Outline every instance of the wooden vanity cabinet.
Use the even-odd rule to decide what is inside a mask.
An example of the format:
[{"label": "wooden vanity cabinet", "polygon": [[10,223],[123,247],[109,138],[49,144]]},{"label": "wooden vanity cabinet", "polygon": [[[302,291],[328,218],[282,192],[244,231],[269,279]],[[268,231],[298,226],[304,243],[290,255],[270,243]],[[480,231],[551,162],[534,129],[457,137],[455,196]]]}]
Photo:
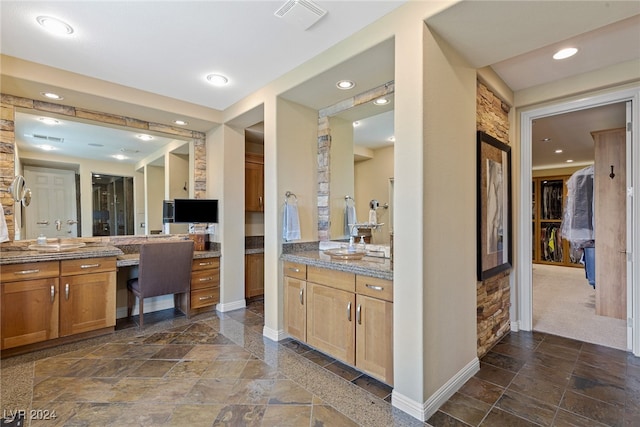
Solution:
[{"label": "wooden vanity cabinet", "polygon": [[264,295],[264,253],[257,253],[253,254],[245,254],[245,297],[248,298]]},{"label": "wooden vanity cabinet", "polygon": [[284,262],[284,328],[286,333],[292,337],[306,342],[306,322],[307,312],[306,277],[306,265],[289,262]]},{"label": "wooden vanity cabinet", "polygon": [[193,260],[192,265],[191,285],[190,300],[191,310],[203,311],[215,309],[215,305],[220,302],[220,258],[200,258]]},{"label": "wooden vanity cabinet", "polygon": [[264,156],[259,154],[251,153],[245,153],[245,211],[256,212],[264,212]]},{"label": "wooden vanity cabinet", "polygon": [[355,365],[360,369],[389,384],[393,384],[393,281],[358,275],[356,275],[356,346]]},{"label": "wooden vanity cabinet", "polygon": [[2,285],[0,294],[1,316],[2,323],[1,328],[2,337],[0,345],[1,350],[40,342],[53,339],[58,337],[59,299],[59,261],[17,264],[2,266],[0,272]]},{"label": "wooden vanity cabinet", "polygon": [[320,268],[313,266],[308,266],[307,271],[307,341],[310,345],[339,359],[351,365],[355,365],[355,318],[355,274]]},{"label": "wooden vanity cabinet", "polygon": [[315,348],[351,365],[372,376],[388,384],[393,386],[393,281],[289,262],[284,262],[285,305],[284,309],[285,331],[291,336],[307,343]]},{"label": "wooden vanity cabinet", "polygon": [[60,261],[61,272],[60,283],[60,315],[59,324],[61,337],[95,330],[103,328],[115,326],[116,320],[116,259],[112,257],[105,257],[101,258],[95,258]]}]

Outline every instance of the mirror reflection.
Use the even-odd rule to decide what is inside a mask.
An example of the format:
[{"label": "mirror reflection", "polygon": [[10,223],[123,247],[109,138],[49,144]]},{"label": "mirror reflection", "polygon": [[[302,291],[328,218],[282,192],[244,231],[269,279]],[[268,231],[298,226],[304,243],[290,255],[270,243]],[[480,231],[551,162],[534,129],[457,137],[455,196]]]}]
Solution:
[{"label": "mirror reflection", "polygon": [[182,225],[162,225],[162,199],[192,198],[192,142],[136,129],[78,120],[49,113],[16,110],[15,123],[17,173],[24,175],[26,184],[32,189],[31,205],[27,207],[16,206],[16,239],[34,239],[41,235],[48,237],[81,237],[185,232]]},{"label": "mirror reflection", "polygon": [[[388,102],[382,105],[377,105],[372,101],[346,110],[329,118],[329,125],[331,130],[330,175],[330,239],[335,240],[348,239],[352,232],[359,242],[361,235],[366,243],[388,245],[390,240],[392,199],[390,182],[393,178],[394,148],[394,125],[393,94],[389,94],[384,97]],[[353,227],[354,219],[357,224],[374,223],[376,226]]]}]

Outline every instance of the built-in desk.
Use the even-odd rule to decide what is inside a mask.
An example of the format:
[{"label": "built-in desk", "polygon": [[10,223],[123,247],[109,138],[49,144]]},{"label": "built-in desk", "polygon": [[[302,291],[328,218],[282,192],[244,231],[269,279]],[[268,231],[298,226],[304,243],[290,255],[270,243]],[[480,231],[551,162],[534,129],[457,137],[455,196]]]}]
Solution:
[{"label": "built-in desk", "polygon": [[[194,251],[191,279],[190,293],[187,295],[176,295],[174,299],[175,306],[182,311],[191,315],[214,310],[220,299],[220,250],[214,250],[212,251]],[[139,265],[139,253],[124,253],[117,256],[116,264],[119,269],[119,283],[126,281],[131,273],[127,267],[135,267]]]}]

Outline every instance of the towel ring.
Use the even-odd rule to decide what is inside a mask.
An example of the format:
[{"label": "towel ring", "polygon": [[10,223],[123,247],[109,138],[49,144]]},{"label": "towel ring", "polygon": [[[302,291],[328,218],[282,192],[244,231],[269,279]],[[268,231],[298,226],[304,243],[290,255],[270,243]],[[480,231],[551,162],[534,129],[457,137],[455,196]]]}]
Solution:
[{"label": "towel ring", "polygon": [[289,191],[288,190],[285,194],[285,204],[291,196],[292,197],[293,197],[297,203],[297,197],[293,192]]}]

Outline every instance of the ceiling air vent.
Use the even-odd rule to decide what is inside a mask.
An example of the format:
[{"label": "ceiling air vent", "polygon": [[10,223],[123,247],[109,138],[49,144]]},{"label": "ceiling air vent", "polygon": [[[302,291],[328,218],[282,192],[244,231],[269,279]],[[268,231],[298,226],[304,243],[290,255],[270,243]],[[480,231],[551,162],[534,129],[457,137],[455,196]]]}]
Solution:
[{"label": "ceiling air vent", "polygon": [[62,143],[64,142],[64,138],[49,136],[37,134],[34,134],[30,136],[36,139],[47,140],[45,141]]},{"label": "ceiling air vent", "polygon": [[322,18],[327,12],[310,0],[289,0],[275,12],[275,16],[279,17],[292,24],[304,30],[308,29]]}]

